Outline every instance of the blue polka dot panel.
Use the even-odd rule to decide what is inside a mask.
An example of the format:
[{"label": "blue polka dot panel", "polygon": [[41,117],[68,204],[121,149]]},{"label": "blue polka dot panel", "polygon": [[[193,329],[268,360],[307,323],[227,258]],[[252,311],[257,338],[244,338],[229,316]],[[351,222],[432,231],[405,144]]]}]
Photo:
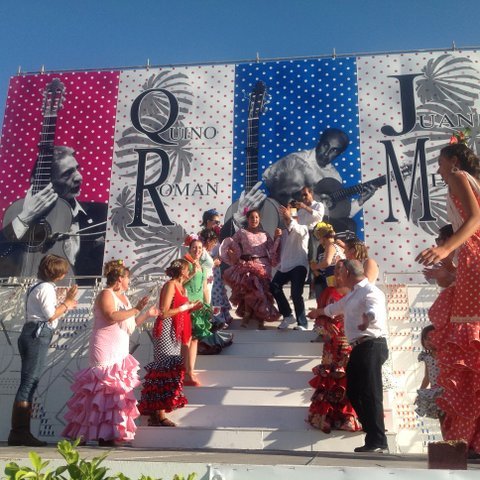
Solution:
[{"label": "blue polka dot panel", "polygon": [[[356,63],[354,58],[335,59],[331,58],[241,64],[236,66],[235,81],[233,182],[232,198],[237,200],[243,191],[250,190],[257,181],[263,181],[262,185],[271,198],[282,204],[297,198],[302,186],[318,187],[315,193],[316,200],[322,200],[323,196],[358,184],[361,178]],[[345,196],[335,201],[342,204],[330,210],[330,221],[341,231],[350,230],[363,236],[363,226],[361,214],[351,206],[352,200],[359,195],[354,192],[344,192]]]}]

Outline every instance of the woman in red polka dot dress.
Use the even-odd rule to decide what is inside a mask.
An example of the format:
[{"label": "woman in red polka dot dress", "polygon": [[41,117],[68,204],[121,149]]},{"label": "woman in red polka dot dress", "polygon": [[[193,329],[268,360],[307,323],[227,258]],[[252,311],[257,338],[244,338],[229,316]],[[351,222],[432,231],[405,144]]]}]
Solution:
[{"label": "woman in red polka dot dress", "polygon": [[480,454],[480,270],[480,163],[478,158],[465,144],[457,143],[443,148],[440,153],[438,172],[448,186],[447,212],[455,232],[443,245],[429,248],[421,252],[417,259],[421,263],[427,265],[438,263],[455,250],[457,268],[456,281],[442,293],[429,311],[430,320],[435,327],[433,341],[438,352],[438,362],[440,369],[438,384],[444,388],[444,393],[437,401],[438,406],[445,412],[444,431],[444,440],[455,440],[464,439],[468,442],[471,453]]}]

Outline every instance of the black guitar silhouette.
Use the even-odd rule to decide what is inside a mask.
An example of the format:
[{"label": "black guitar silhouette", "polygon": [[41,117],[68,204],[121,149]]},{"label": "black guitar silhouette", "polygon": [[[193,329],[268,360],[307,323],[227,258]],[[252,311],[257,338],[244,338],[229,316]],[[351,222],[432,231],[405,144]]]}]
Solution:
[{"label": "black guitar silhouette", "polygon": [[[246,153],[245,192],[249,192],[259,180],[258,170],[259,130],[259,118],[264,109],[266,93],[266,87],[265,83],[261,81],[257,81],[250,95],[248,118],[247,143]],[[273,236],[276,228],[280,225],[280,220],[277,202],[270,198],[266,198],[259,208],[261,217],[261,223],[264,230]],[[239,201],[237,201],[229,207],[225,215],[225,224],[220,235],[222,239],[233,235],[233,216],[238,210]]]},{"label": "black guitar silhouette", "polygon": [[[33,223],[19,241],[25,251],[22,259],[21,276],[29,276],[36,275],[41,258],[48,253],[57,254],[64,257],[63,242],[59,242],[51,233],[56,232],[68,232],[72,222],[71,206],[64,200],[59,198],[51,208]],[[56,125],[58,112],[62,107],[64,97],[65,87],[59,79],[55,79],[45,87],[43,94],[44,98],[42,107],[43,117],[39,146],[39,153],[34,174],[31,181],[32,195],[42,191],[51,181],[51,171]],[[10,224],[22,211],[24,199],[20,199],[9,206],[3,217],[3,227]]]}]

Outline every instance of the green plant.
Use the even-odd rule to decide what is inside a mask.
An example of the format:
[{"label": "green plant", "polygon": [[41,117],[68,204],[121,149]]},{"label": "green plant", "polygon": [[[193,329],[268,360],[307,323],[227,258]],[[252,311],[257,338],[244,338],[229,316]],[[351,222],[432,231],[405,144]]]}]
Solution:
[{"label": "green plant", "polygon": [[[66,465],[62,465],[53,470],[46,469],[51,462],[43,460],[35,451],[29,452],[29,457],[33,468],[26,466],[20,466],[14,462],[7,464],[4,471],[7,479],[12,480],[32,479],[33,480],[132,480],[121,473],[109,477],[107,473],[109,469],[100,465],[108,455],[108,452],[88,460],[80,458],[80,454],[76,448],[80,444],[80,439],[78,439],[72,443],[66,440],[60,441],[57,445],[57,450],[66,461]],[[149,476],[141,475],[140,480],[162,480],[160,479],[155,479]],[[187,480],[195,480],[196,474],[192,473],[188,475]],[[185,480],[183,476],[175,475],[173,480]]]}]

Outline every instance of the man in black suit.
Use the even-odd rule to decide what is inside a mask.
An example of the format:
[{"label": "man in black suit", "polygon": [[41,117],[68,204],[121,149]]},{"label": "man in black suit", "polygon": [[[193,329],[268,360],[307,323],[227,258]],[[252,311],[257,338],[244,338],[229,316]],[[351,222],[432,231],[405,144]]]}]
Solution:
[{"label": "man in black suit", "polygon": [[51,183],[34,195],[29,188],[21,210],[0,232],[0,277],[17,276],[22,274],[22,258],[26,249],[26,232],[50,211],[55,204],[62,198],[69,227],[67,231],[59,232],[53,232],[49,240],[51,244],[60,243],[63,254],[72,266],[74,275],[101,275],[102,270],[107,214],[107,204],[94,202],[79,202],[77,198],[80,192],[83,179],[73,149],[65,146],[55,146],[53,150],[51,173]]}]

